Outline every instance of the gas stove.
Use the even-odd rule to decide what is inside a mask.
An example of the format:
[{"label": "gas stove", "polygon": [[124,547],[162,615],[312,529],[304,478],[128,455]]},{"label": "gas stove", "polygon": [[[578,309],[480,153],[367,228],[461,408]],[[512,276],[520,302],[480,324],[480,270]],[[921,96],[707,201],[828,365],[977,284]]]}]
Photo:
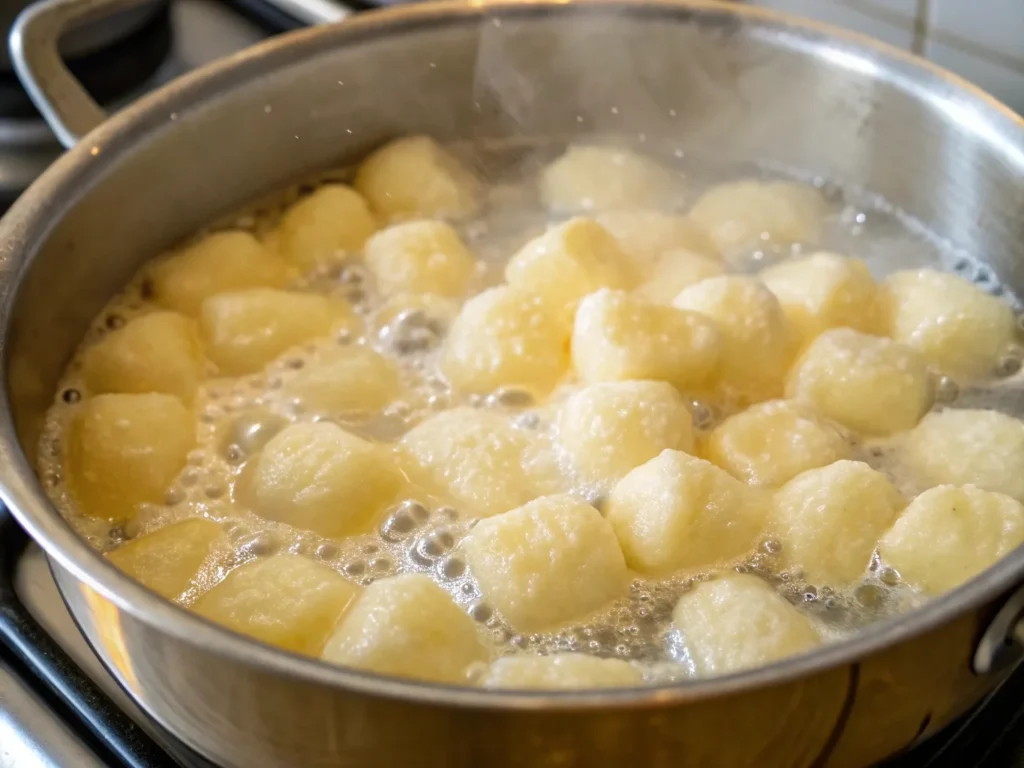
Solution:
[{"label": "gas stove", "polygon": [[[171,766],[214,768],[144,714],[106,671],[84,641],[60,597],[43,554],[0,507],[0,768],[56,767],[61,768],[148,768]],[[155,0],[144,15],[127,21],[119,33],[71,59],[72,68],[110,110],[193,68],[235,52],[269,36],[307,24],[339,19],[347,12],[367,7],[366,0],[346,0],[345,8],[330,0]],[[969,715],[903,756],[887,764],[885,768],[1024,768],[1024,667]],[[0,207],[9,204],[62,150],[25,97],[0,56]]]}]

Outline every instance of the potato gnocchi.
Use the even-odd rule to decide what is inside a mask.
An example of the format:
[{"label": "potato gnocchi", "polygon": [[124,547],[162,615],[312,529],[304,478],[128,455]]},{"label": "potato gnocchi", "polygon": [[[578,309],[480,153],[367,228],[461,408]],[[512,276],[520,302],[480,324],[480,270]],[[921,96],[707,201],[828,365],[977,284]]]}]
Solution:
[{"label": "potato gnocchi", "polygon": [[902,220],[878,207],[862,217],[857,201],[791,180],[708,178],[706,170],[615,145],[572,144],[532,176],[519,148],[510,161],[414,135],[383,144],[354,170],[281,197],[288,203],[195,238],[148,264],[95,320],[60,382],[38,452],[41,482],[70,523],[115,567],[156,593],[227,629],[281,649],[377,674],[495,690],[568,690],[640,686],[733,673],[805,653],[881,618],[958,587],[1024,544],[1024,425],[1008,408],[1021,388],[1022,333],[1011,302],[936,269],[905,269],[937,255],[915,239],[912,260],[901,264],[891,237]]}]

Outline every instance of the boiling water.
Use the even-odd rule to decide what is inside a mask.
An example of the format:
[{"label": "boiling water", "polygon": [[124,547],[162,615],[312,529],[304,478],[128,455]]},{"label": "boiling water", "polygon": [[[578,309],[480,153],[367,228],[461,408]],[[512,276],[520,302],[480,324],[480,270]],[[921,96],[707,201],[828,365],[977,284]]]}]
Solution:
[{"label": "boiling water", "polygon": [[[707,574],[660,580],[634,579],[629,595],[598,615],[554,633],[516,635],[482,597],[459,553],[459,544],[473,522],[438,499],[422,496],[396,504],[376,531],[338,541],[262,519],[236,503],[237,488],[249,457],[269,431],[291,422],[328,418],[365,437],[392,443],[433,412],[461,404],[505,413],[518,428],[544,434],[564,389],[555,392],[546,404],[536,406],[525,392],[510,390],[482,397],[459,398],[436,371],[437,348],[450,317],[444,312],[393,312],[376,293],[368,274],[356,260],[306,276],[296,288],[347,298],[368,321],[365,336],[327,339],[294,351],[258,375],[206,381],[198,393],[199,441],[162,505],[146,505],[132,522],[122,528],[78,514],[63,482],[62,439],[76,404],[85,392],[80,377],[80,354],[69,366],[47,421],[39,465],[46,489],[72,525],[98,549],[105,552],[126,540],[183,518],[201,515],[221,522],[229,535],[179,601],[187,606],[239,564],[276,552],[287,551],[312,556],[361,585],[402,571],[427,573],[489,631],[496,654],[573,651],[637,661],[652,681],[679,679],[693,675],[683,640],[670,627],[670,613],[679,596]],[[986,266],[952,250],[882,200],[857,190],[841,189],[819,179],[803,179],[820,187],[830,207],[822,242],[814,248],[863,258],[877,278],[899,269],[939,265],[1016,304]],[[465,157],[490,184],[482,214],[460,225],[462,236],[481,261],[477,289],[499,283],[503,261],[552,222],[537,198],[531,176],[558,148],[473,148],[462,148]],[[367,344],[392,357],[401,368],[409,396],[371,417],[306,412],[281,394],[282,383],[324,347],[334,344]],[[862,583],[840,593],[774,567],[782,544],[769,538],[739,570],[756,572],[817,620],[827,637],[840,638],[879,618],[913,607],[922,599],[900,583],[898,574],[874,561]],[[1018,358],[1009,356],[1003,378],[959,393],[951,382],[939,382],[937,407],[991,407],[1018,415],[1024,400]],[[706,186],[731,178],[799,176],[772,169],[710,161],[673,150],[665,154],[685,174],[691,202]],[[82,343],[83,349],[151,307],[145,282],[140,276],[100,314]],[[884,442],[856,444],[857,457],[886,473],[909,498],[924,489],[900,468]],[[228,223],[260,234],[272,227],[283,207],[316,185],[304,185]],[[782,249],[766,247],[730,259],[736,271],[754,271],[803,250],[799,245]],[[695,404],[697,430],[706,431],[725,415]],[[578,483],[571,490],[600,508],[600,496]]]}]

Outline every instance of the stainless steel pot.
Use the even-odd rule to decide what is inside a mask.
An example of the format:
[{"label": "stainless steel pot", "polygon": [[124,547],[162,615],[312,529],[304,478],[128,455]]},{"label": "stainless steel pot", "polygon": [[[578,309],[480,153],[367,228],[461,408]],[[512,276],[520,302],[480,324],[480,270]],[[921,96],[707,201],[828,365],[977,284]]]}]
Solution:
[{"label": "stainless steel pot", "polygon": [[73,148],[42,177],[0,222],[0,313],[5,401],[0,412],[0,495],[48,554],[69,607],[98,654],[134,698],[170,731],[218,764],[234,766],[744,766],[857,766],[879,760],[934,732],[993,688],[1017,656],[1015,641],[1023,602],[1024,552],[1017,552],[981,577],[924,608],[807,656],[721,679],[648,689],[528,695],[466,690],[377,677],[286,654],[224,631],[158,598],[108,565],[71,531],[47,500],[32,469],[39,426],[58,375],[90,319],[146,258],[210,220],[314,171],[358,156],[388,137],[417,131],[448,139],[626,134],[673,146],[723,148],[728,154],[766,160],[878,192],[959,246],[984,257],[1007,286],[1024,292],[1024,126],[1021,119],[973,87],[931,65],[858,37],[748,7],[670,0],[565,4],[556,0],[430,4],[381,12],[276,39],[177,81],[108,120],[60,66],[54,43],[61,28],[77,17],[129,6],[133,0],[50,0],[21,19],[12,48],[19,72],[53,126]]}]

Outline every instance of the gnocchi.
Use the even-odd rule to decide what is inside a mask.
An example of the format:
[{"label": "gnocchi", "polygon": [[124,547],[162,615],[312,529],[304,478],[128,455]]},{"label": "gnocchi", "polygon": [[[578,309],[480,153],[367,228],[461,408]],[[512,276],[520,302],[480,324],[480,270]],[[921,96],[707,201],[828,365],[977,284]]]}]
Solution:
[{"label": "gnocchi", "polygon": [[708,233],[718,250],[725,255],[770,244],[815,243],[820,237],[825,208],[821,195],[814,188],[792,182],[744,180],[721,184],[704,193],[691,208],[689,216]]},{"label": "gnocchi", "polygon": [[793,339],[785,316],[777,299],[760,281],[747,276],[729,275],[704,280],[681,291],[672,302],[675,307],[705,315],[715,321],[722,334],[722,354],[718,384],[741,404],[776,398],[782,394],[783,382],[793,351]]},{"label": "gnocchi", "polygon": [[955,276],[927,269],[894,273],[886,279],[882,288],[882,303],[887,332],[896,340],[913,348],[932,366],[957,380],[969,381],[993,375],[1000,359],[1009,349],[1015,333],[1015,321],[1010,305]]},{"label": "gnocchi", "polygon": [[928,484],[974,485],[982,489],[1007,495],[1024,503],[1024,474],[1018,470],[1024,466],[1024,423],[1008,415],[990,410],[966,409],[947,409],[926,416],[917,426],[896,442],[899,460],[921,481]]},{"label": "gnocchi", "polygon": [[394,225],[377,233],[366,244],[364,258],[380,290],[389,295],[402,292],[429,294],[448,297],[460,297],[466,292],[476,271],[475,259],[449,224],[434,220],[415,220]]},{"label": "gnocchi", "polygon": [[332,413],[377,412],[396,399],[402,388],[399,369],[391,359],[366,346],[360,345],[348,345],[321,350],[314,363],[304,366],[283,384],[282,390],[284,394],[311,411]]},{"label": "gnocchi", "polygon": [[612,236],[592,219],[576,218],[555,227],[528,243],[510,259],[505,270],[505,278],[509,285],[539,295],[552,312],[571,320],[577,303],[582,297],[600,288],[631,289],[637,280],[633,267]]},{"label": "gnocchi", "polygon": [[686,569],[698,569],[738,560],[752,552],[764,528],[769,508],[768,498],[738,481],[714,465],[680,451],[667,450],[630,472],[614,488],[608,498],[607,516],[630,567],[641,573],[660,575]]},{"label": "gnocchi", "polygon": [[796,331],[803,343],[809,342],[822,332],[832,328],[845,327],[865,333],[876,333],[880,330],[879,311],[879,290],[867,266],[863,261],[826,252],[818,252],[804,258],[787,261],[760,272],[761,279],[779,300],[792,328]]},{"label": "gnocchi", "polygon": [[699,676],[722,675],[764,665],[792,656],[808,652],[821,643],[820,635],[812,623],[788,602],[761,580],[751,575],[733,574],[698,584],[680,599],[672,614],[674,627],[682,633],[689,659]]},{"label": "gnocchi", "polygon": [[509,512],[482,520],[473,528],[464,545],[465,556],[484,596],[517,631],[532,632],[549,629],[586,616],[625,594],[628,587],[628,577],[622,553],[611,526],[594,508],[566,494],[539,498]]},{"label": "gnocchi", "polygon": [[758,404],[728,418],[711,432],[702,446],[703,456],[735,477],[754,487],[772,488],[780,486],[802,472],[848,458],[852,455],[851,445],[840,429],[798,402],[777,400]]},{"label": "gnocchi", "polygon": [[399,448],[411,476],[422,485],[467,511],[474,517],[488,517],[520,506],[538,495],[531,464],[538,459],[533,454],[536,449],[527,432],[515,428],[501,415],[464,407],[449,410],[432,417],[410,430],[400,441]]},{"label": "gnocchi", "polygon": [[638,206],[662,207],[679,199],[682,177],[649,158],[626,149],[603,146],[574,145],[542,171],[540,179],[541,196],[546,205],[553,210],[565,212],[617,209]]},{"label": "gnocchi", "polygon": [[594,220],[615,237],[620,247],[642,272],[658,261],[665,253],[682,251],[702,256],[711,261],[718,263],[719,255],[715,246],[705,231],[686,216],[659,211],[655,209],[622,209],[605,211],[596,215]]},{"label": "gnocchi", "polygon": [[205,371],[205,361],[195,322],[178,313],[157,311],[132,320],[88,349],[82,361],[82,372],[86,385],[92,393],[162,393],[176,396],[184,402],[191,403]]},{"label": "gnocchi", "polygon": [[377,223],[364,198],[349,187],[341,184],[326,184],[291,205],[284,213],[269,238],[269,242],[275,251],[287,261],[304,271],[338,262],[346,256],[361,250],[367,240],[377,229]]},{"label": "gnocchi", "polygon": [[426,575],[409,573],[376,581],[364,590],[331,633],[322,651],[322,658],[333,663],[355,667],[378,673],[446,683],[465,682],[470,664],[487,660],[488,651],[478,636],[473,620],[454,603],[451,597]]},{"label": "gnocchi", "polygon": [[792,570],[799,569],[811,583],[829,585],[852,584],[864,575],[879,537],[894,521],[905,505],[901,494],[884,475],[861,462],[843,460],[799,474],[776,492],[769,526],[781,544],[780,556],[785,568]]},{"label": "gnocchi", "polygon": [[233,230],[211,234],[153,266],[149,272],[148,281],[156,301],[166,308],[191,316],[198,316],[204,300],[217,294],[259,288],[285,288],[293,277],[288,265],[265,247],[250,233]]},{"label": "gnocchi", "polygon": [[[347,177],[339,169],[236,218],[234,228],[202,235],[144,266],[91,324],[61,377],[51,408],[38,420],[54,371],[14,349],[9,376],[20,438],[31,437],[41,485],[67,519],[116,568],[165,598],[235,632],[327,664],[479,690],[559,691],[651,685],[739,672],[812,650],[968,581],[1024,542],[1024,424],[1013,409],[1024,379],[1016,374],[1024,338],[1010,302],[929,268],[885,275],[888,262],[941,263],[932,240],[899,234],[900,213],[794,182],[747,178],[707,187],[710,166],[669,162],[622,147],[575,144],[539,171],[518,140],[450,150],[424,135],[383,144]],[[824,743],[843,690],[831,688],[819,740]]]},{"label": "gnocchi", "polygon": [[633,666],[623,660],[599,658],[575,653],[560,653],[547,656],[513,656],[500,658],[491,664],[479,682],[483,687],[514,689],[569,690],[585,688],[632,687],[641,685],[643,681],[641,673]]},{"label": "gnocchi", "polygon": [[404,478],[393,464],[386,449],[360,438],[329,422],[291,424],[270,439],[256,458],[247,494],[256,513],[267,519],[281,522],[328,537],[342,536],[362,529],[400,493]]},{"label": "gnocchi", "polygon": [[928,369],[915,351],[888,339],[870,336],[845,327],[824,332],[816,338],[793,366],[786,385],[787,396],[807,403],[825,416],[854,431],[868,435],[888,435],[914,427],[931,405],[933,393]]},{"label": "gnocchi", "polygon": [[488,393],[503,387],[518,387],[540,395],[548,394],[568,368],[568,347],[569,331],[558,317],[550,312],[539,296],[510,286],[502,286],[484,291],[467,302],[452,324],[442,352],[440,369],[456,389],[463,392]]},{"label": "gnocchi", "polygon": [[207,354],[223,375],[240,375],[256,372],[290,348],[340,329],[351,329],[359,325],[358,319],[346,303],[317,295],[265,289],[256,289],[248,291],[218,294],[203,302],[200,320],[200,326]]},{"label": "gnocchi", "polygon": [[220,525],[206,518],[190,518],[169,525],[126,542],[106,555],[107,560],[150,589],[168,599],[176,598],[189,587],[200,568],[210,555],[211,550],[226,538]]},{"label": "gnocchi", "polygon": [[634,468],[653,458],[666,449],[693,451],[692,416],[682,397],[667,383],[650,381],[625,381],[594,384],[575,393],[562,404],[556,419],[556,445],[568,461],[572,471],[585,482],[600,489],[608,489]]},{"label": "gnocchi", "polygon": [[571,346],[573,365],[584,383],[638,379],[665,381],[684,391],[701,390],[708,386],[716,373],[719,360],[720,335],[714,322],[697,313],[649,303],[624,292],[602,289],[584,298],[580,303],[575,317]]},{"label": "gnocchi", "polygon": [[160,502],[171,483],[185,465],[188,452],[194,447],[196,437],[193,416],[177,397],[165,394],[100,394],[84,403],[72,422],[66,458],[69,488],[81,514],[114,522],[124,522],[134,517],[141,504]]},{"label": "gnocchi", "polygon": [[726,274],[725,267],[720,260],[684,250],[672,250],[664,253],[651,266],[638,290],[641,295],[659,304],[671,304],[675,297],[685,289],[704,280]]},{"label": "gnocchi", "polygon": [[895,568],[904,581],[930,594],[939,594],[950,590],[969,580],[1024,543],[1024,506],[1017,500],[1005,495],[982,490],[971,485],[961,487],[944,485],[926,491],[916,498],[878,542],[879,552],[884,562]]},{"label": "gnocchi", "polygon": [[197,614],[233,631],[299,654],[317,656],[339,618],[360,590],[329,567],[299,555],[279,554],[249,562],[235,569],[222,581],[198,599],[192,607]]},{"label": "gnocchi", "polygon": [[394,140],[369,155],[358,168],[354,183],[355,188],[369,203],[376,214],[389,221],[429,217],[463,217],[472,213],[479,205],[479,182],[468,168],[431,138],[422,135]]}]

